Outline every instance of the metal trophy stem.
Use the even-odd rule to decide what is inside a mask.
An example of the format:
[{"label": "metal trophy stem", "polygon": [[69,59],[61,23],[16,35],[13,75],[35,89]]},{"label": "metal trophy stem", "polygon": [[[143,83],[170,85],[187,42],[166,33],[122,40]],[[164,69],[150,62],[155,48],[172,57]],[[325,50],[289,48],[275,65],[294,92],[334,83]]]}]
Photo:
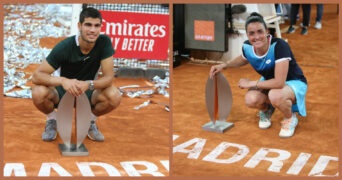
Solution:
[{"label": "metal trophy stem", "polygon": [[202,126],[202,129],[213,132],[222,133],[234,126],[234,124],[230,122],[226,122],[226,118],[227,119],[231,110],[232,104],[232,94],[229,83],[223,75],[220,72],[215,75],[213,79],[208,78],[206,86],[206,91],[205,93],[207,110],[211,121]]},{"label": "metal trophy stem", "polygon": [[[83,141],[87,135],[91,120],[91,109],[90,104],[85,93],[78,97],[75,97],[69,93],[65,93],[60,102],[58,107],[57,114],[57,130],[64,144],[59,144],[59,148],[63,156],[86,156],[90,154],[83,143]],[[72,143],[71,141],[72,131],[72,124],[74,112],[75,99],[76,101],[75,112],[76,138],[76,142]]]}]

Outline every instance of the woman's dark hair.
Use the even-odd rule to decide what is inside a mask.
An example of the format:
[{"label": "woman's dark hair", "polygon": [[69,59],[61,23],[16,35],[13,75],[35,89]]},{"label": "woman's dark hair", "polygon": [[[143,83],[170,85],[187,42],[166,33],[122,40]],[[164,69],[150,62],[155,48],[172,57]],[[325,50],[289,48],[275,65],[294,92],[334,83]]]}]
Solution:
[{"label": "woman's dark hair", "polygon": [[266,30],[267,28],[267,26],[263,18],[263,16],[258,13],[254,12],[252,12],[249,17],[248,16],[245,24],[245,28],[247,31],[247,26],[251,23],[255,22],[259,22],[263,24]]},{"label": "woman's dark hair", "polygon": [[102,23],[102,16],[100,12],[97,9],[90,7],[87,8],[84,8],[81,12],[80,14],[79,21],[81,24],[84,22],[85,18],[99,18]]}]

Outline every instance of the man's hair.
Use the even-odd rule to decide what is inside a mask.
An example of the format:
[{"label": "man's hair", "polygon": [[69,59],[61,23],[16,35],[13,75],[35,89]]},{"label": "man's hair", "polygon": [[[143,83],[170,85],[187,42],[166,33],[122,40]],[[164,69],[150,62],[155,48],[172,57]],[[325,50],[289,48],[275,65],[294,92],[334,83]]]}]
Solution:
[{"label": "man's hair", "polygon": [[258,13],[254,12],[252,12],[249,17],[248,16],[245,24],[245,28],[247,32],[247,27],[250,23],[257,22],[262,23],[264,26],[266,30],[267,28],[267,26],[263,18],[263,16]]},{"label": "man's hair", "polygon": [[96,9],[91,7],[86,7],[88,8],[85,8],[81,11],[79,19],[79,22],[82,24],[84,22],[85,18],[99,18],[102,23],[102,16],[100,12]]}]

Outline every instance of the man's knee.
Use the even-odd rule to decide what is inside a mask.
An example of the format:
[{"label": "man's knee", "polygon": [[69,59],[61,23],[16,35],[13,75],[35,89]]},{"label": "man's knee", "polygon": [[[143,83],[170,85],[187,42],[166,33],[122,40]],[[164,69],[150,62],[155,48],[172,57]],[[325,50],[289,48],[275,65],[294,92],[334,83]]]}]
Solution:
[{"label": "man's knee", "polygon": [[108,97],[110,106],[114,109],[116,109],[120,104],[121,100],[121,96],[120,92],[117,88],[113,87],[113,90],[110,92]]},{"label": "man's knee", "polygon": [[54,104],[58,101],[58,97],[55,96],[55,94],[52,89],[49,88],[44,86],[41,86],[37,85],[39,86],[34,86],[32,89],[32,100],[34,105],[42,112],[46,114],[51,112],[54,108]]},{"label": "man's knee", "polygon": [[34,102],[38,101],[42,101],[47,98],[47,97],[49,94],[49,88],[48,88],[44,86],[36,85],[38,86],[33,86],[32,91],[32,98]]},{"label": "man's knee", "polygon": [[103,102],[108,106],[107,109],[114,109],[118,107],[121,101],[121,95],[119,90],[113,86],[108,88],[104,90],[103,90],[101,94],[99,94],[99,102]]}]

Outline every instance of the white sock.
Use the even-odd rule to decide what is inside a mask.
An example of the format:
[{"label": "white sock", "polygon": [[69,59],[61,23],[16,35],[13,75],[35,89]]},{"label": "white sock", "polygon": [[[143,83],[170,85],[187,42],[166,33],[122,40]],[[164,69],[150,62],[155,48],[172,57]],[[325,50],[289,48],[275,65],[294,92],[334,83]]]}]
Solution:
[{"label": "white sock", "polygon": [[51,113],[47,114],[47,120],[54,119],[56,120],[56,112],[54,109]]}]

